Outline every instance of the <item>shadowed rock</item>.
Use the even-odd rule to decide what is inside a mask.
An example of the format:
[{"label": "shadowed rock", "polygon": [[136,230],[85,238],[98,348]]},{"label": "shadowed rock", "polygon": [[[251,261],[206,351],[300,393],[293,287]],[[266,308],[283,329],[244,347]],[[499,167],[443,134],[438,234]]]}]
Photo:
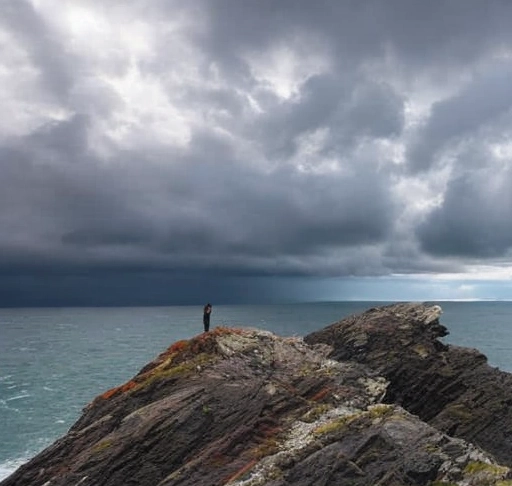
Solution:
[{"label": "shadowed rock", "polygon": [[[397,405],[381,403],[393,393],[399,398],[398,389],[381,376],[388,369],[375,363],[374,369],[356,361],[365,362],[365,354],[375,357],[385,351],[376,344],[395,328],[403,329],[404,349],[423,343],[414,353],[425,359],[431,354],[447,352],[449,348],[436,341],[436,336],[443,331],[429,309],[398,307],[369,311],[389,322],[384,326],[372,326],[377,320],[364,318],[359,329],[353,317],[345,327],[341,322],[308,339],[311,345],[298,338],[282,338],[265,331],[219,328],[189,340],[175,343],[126,383],[97,397],[67,434],[3,481],[1,486],[263,486],[322,486],[329,485],[380,486],[443,484],[511,486],[509,468],[497,464],[490,455],[461,439],[452,438],[427,424]],[[328,359],[329,353],[341,359],[346,353],[354,353],[350,361]],[[342,334],[352,345],[340,346]],[[397,367],[401,359],[390,356],[390,361]],[[391,313],[397,318],[389,325]]]},{"label": "shadowed rock", "polygon": [[354,361],[367,365],[390,381],[384,401],[398,404],[440,430],[472,442],[495,455],[503,463],[512,466],[512,375],[488,366],[486,357],[477,350],[443,344],[438,338],[447,335],[447,329],[439,323],[441,307],[414,303],[403,303],[371,309],[359,315],[352,316],[305,337],[307,343],[329,343],[334,348],[330,355],[332,359]]}]

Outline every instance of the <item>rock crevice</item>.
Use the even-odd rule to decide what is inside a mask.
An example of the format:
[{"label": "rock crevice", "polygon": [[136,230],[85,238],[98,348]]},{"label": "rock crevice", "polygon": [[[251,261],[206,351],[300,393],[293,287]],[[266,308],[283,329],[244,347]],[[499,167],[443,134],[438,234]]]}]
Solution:
[{"label": "rock crevice", "polygon": [[[327,327],[302,339],[279,337],[261,330],[219,328],[186,341],[176,342],[125,384],[105,392],[92,401],[67,434],[4,480],[0,486],[224,486],[315,486],[337,484],[358,486],[435,485],[485,485],[510,486],[512,446],[508,441],[509,405],[512,401],[511,376],[490,368],[478,351],[448,346],[438,340],[447,332],[439,322],[440,307],[420,304],[400,304],[368,310]],[[496,422],[492,422],[492,414],[502,414]]]}]

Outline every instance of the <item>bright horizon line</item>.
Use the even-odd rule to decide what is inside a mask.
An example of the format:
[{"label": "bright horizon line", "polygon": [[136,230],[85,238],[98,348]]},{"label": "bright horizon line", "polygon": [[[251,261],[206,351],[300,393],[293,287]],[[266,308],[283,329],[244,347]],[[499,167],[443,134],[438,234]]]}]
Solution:
[{"label": "bright horizon line", "polygon": [[[334,300],[287,301],[279,302],[255,303],[223,304],[213,304],[217,307],[242,306],[260,306],[310,304],[334,303],[349,303],[366,302],[370,303],[374,302],[385,303],[401,303],[414,302],[419,303],[444,302],[512,302],[512,299],[476,298],[461,298],[457,299],[390,299],[356,299]],[[158,305],[92,305],[88,305],[40,306],[1,306],[0,310],[7,309],[30,309],[34,310],[41,309],[93,309],[136,308],[143,308],[190,307],[194,307],[203,306],[202,302],[195,304],[180,304]]]}]

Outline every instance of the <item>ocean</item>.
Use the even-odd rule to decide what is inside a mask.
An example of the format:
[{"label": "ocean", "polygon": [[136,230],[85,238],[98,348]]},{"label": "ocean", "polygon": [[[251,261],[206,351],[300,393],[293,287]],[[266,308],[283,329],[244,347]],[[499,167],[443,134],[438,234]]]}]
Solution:
[{"label": "ocean", "polygon": [[[64,434],[79,417],[83,408],[99,394],[130,379],[148,362],[175,341],[189,338],[202,332],[202,306],[175,306],[167,307],[0,309],[0,481],[22,464]],[[303,336],[350,315],[386,303],[382,302],[327,302],[317,303],[228,306],[213,306],[211,329],[217,326],[252,327],[266,329],[283,336]],[[444,342],[478,349],[486,355],[491,365],[512,373],[512,302],[434,302],[443,308],[442,324],[450,331]]]}]

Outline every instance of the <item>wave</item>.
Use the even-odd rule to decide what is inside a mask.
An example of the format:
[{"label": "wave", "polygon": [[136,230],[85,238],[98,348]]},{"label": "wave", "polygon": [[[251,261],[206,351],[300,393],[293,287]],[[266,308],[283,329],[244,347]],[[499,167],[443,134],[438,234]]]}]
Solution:
[{"label": "wave", "polygon": [[24,458],[10,459],[0,463],[0,481],[4,480],[23,464],[27,462],[31,458],[27,457],[22,457]]},{"label": "wave", "polygon": [[22,394],[11,397],[4,400],[2,401],[6,402],[9,402],[22,399],[31,397],[32,396],[28,393],[22,393]]}]

